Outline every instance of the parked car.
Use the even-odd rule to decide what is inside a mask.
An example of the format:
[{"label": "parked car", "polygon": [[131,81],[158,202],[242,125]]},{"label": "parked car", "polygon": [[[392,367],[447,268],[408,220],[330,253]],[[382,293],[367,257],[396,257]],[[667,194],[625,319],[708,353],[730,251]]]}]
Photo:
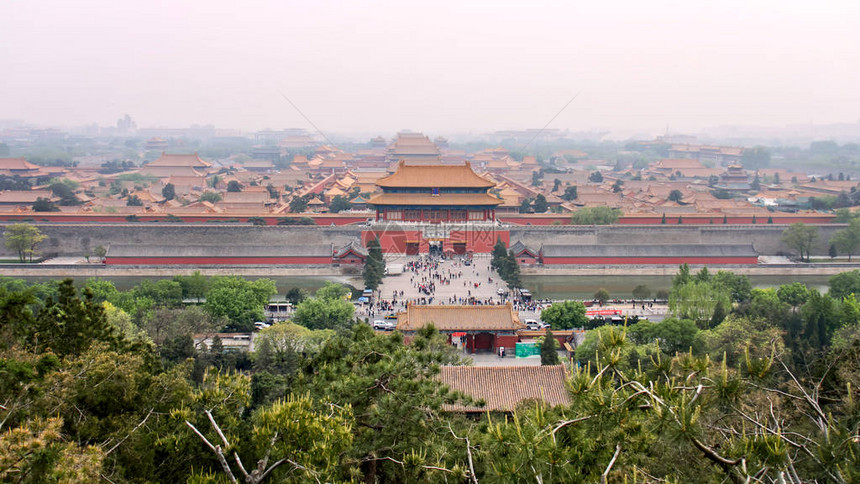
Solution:
[{"label": "parked car", "polygon": [[375,330],[389,331],[393,331],[396,327],[396,322],[391,321],[387,320],[375,320],[372,325]]},{"label": "parked car", "polygon": [[254,326],[256,330],[261,330],[270,327],[270,324],[260,321],[254,322]]},{"label": "parked car", "polygon": [[549,324],[532,319],[524,321],[526,325],[529,330],[541,330],[549,328],[550,326]]}]

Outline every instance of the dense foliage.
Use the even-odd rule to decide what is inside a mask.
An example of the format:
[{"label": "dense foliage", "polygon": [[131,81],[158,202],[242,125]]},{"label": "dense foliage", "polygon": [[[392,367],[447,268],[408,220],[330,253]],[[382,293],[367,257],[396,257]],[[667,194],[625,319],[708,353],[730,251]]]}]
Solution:
[{"label": "dense foliage", "polygon": [[[30,285],[15,279],[0,279],[0,482],[423,482],[427,483],[758,482],[856,482],[860,477],[857,390],[860,380],[860,305],[854,295],[859,273],[834,276],[829,294],[794,283],[770,289],[751,289],[745,276],[680,269],[670,295],[683,308],[685,291],[707,284],[728,307],[718,323],[699,308],[656,323],[646,321],[591,330],[575,352],[579,365],[569,368],[569,405],[551,406],[526,400],[511,414],[488,413],[473,419],[444,411],[447,405],[482,405],[437,383],[440,365],[465,363],[431,326],[406,343],[398,332],[379,334],[349,318],[328,320],[345,301],[345,288],[330,284],[299,304],[302,316],[256,333],[256,350],[247,356],[223,351],[217,338],[209,347],[193,345],[192,334],[215,331],[245,319],[247,312],[210,304],[209,298],[226,289],[239,298],[252,299],[268,291],[268,282],[194,275],[143,284],[124,292],[105,280],[91,280],[78,290],[70,280]],[[586,312],[580,302],[557,303],[555,326],[579,325]],[[553,364],[555,340],[548,336],[541,359]]]}]

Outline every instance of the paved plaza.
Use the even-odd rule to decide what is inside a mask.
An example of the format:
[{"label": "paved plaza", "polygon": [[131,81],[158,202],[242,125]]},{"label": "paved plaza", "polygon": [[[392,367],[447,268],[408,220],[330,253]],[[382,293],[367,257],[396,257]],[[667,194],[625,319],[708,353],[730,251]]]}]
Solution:
[{"label": "paved plaza", "polygon": [[[402,264],[406,270],[401,274],[388,275],[383,280],[377,296],[385,305],[384,309],[364,307],[358,309],[358,314],[369,319],[380,319],[389,314],[404,310],[407,302],[426,304],[457,304],[472,297],[481,302],[502,303],[506,300],[498,294],[499,290],[506,293],[510,288],[490,267],[491,254],[475,254],[471,261],[471,265],[466,266],[463,258],[441,259],[424,256],[407,256],[399,255],[386,257],[386,265]],[[655,321],[663,320],[667,310],[666,305],[654,305],[650,307],[646,304],[644,309],[640,303],[634,307],[632,303],[608,304],[600,309],[620,309],[625,316],[637,316]],[[531,319],[539,320],[543,304],[537,303],[531,310],[523,309],[518,312],[521,322]],[[415,271],[409,269],[410,263],[421,263],[425,265]],[[433,283],[433,289],[429,295],[420,288]],[[434,265],[428,267],[430,260]]]},{"label": "paved plaza", "polygon": [[[407,302],[419,304],[466,304],[471,298],[483,304],[499,304],[505,300],[498,294],[500,288],[504,292],[508,291],[507,285],[490,268],[491,256],[482,254],[474,256],[468,266],[463,258],[444,259],[416,256],[400,256],[385,259],[389,267],[393,264],[403,264],[404,273],[388,275],[384,278],[377,294],[377,301],[382,303],[383,308],[359,308],[358,314],[364,317],[380,319],[386,315],[404,310]],[[421,265],[413,270],[409,267],[410,263]]]}]

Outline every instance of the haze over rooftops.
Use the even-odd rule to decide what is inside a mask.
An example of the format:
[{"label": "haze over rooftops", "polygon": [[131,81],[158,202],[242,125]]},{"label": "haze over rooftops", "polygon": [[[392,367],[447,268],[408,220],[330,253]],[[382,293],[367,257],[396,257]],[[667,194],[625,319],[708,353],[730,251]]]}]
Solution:
[{"label": "haze over rooftops", "polygon": [[186,166],[196,168],[206,168],[212,166],[212,164],[200,158],[197,153],[189,154],[167,154],[166,152],[162,152],[161,156],[157,159],[144,165],[147,166],[158,166],[175,167]]}]

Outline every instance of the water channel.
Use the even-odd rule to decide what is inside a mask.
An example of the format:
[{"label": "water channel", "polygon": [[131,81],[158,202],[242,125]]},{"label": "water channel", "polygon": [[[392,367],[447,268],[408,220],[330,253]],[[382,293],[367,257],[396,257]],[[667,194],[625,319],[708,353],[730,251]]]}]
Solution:
[{"label": "water channel", "polygon": [[[541,276],[522,276],[524,286],[529,289],[536,298],[563,299],[567,298],[590,299],[599,288],[605,288],[612,298],[632,298],[632,290],[639,285],[646,285],[654,296],[660,289],[667,290],[671,287],[671,276],[632,275],[628,276],[613,275]],[[351,278],[316,276],[277,276],[268,278],[275,280],[279,294],[283,295],[290,289],[296,287],[304,289],[310,293],[323,286],[327,280],[342,283],[350,281],[351,285],[358,289],[362,282]],[[761,288],[774,287],[784,283],[797,281],[823,292],[827,291],[829,275],[815,275],[813,276],[749,276],[753,287]],[[116,276],[103,278],[113,282],[119,290],[128,290],[146,279],[157,280],[159,277],[131,276]],[[49,277],[20,277],[30,283],[45,282],[57,278]],[[75,282],[80,285],[86,279],[79,279]],[[247,277],[252,280],[257,277]]]}]

